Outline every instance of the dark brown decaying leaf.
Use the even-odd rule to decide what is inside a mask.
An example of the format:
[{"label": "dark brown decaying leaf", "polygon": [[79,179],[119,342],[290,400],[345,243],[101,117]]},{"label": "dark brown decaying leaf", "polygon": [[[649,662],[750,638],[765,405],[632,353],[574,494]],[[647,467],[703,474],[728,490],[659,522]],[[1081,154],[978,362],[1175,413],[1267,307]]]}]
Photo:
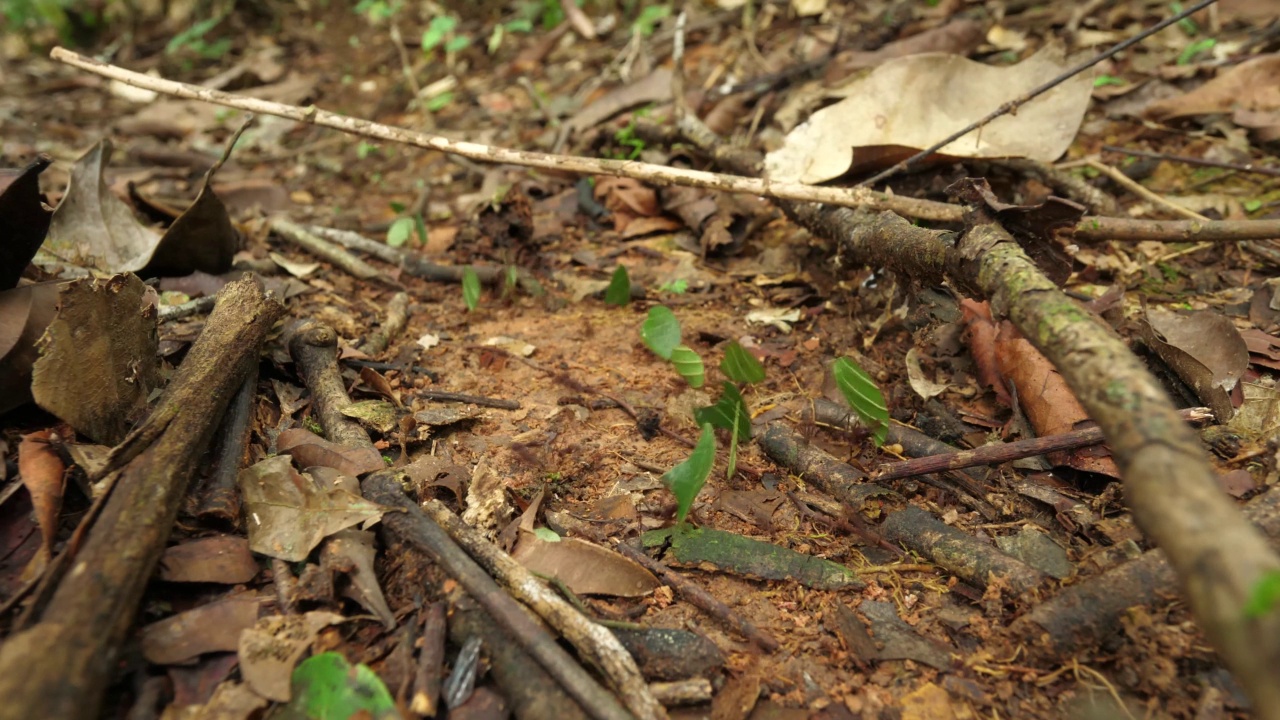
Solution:
[{"label": "dark brown decaying leaf", "polygon": [[32,367],[39,357],[37,343],[56,314],[59,287],[64,283],[55,282],[27,285],[0,292],[0,414],[31,401],[31,379]]},{"label": "dark brown decaying leaf", "polygon": [[1140,327],[1144,339],[1214,413],[1221,424],[1233,418],[1234,411],[1230,395],[1242,377],[1249,363],[1249,349],[1231,320],[1215,312],[1204,311],[1185,315],[1153,307],[1148,309]]},{"label": "dark brown decaying leaf", "polygon": [[0,171],[0,229],[0,280],[0,292],[15,287],[24,270],[44,241],[51,222],[51,212],[44,207],[39,187],[39,174],[53,162],[49,156],[41,155],[15,175],[9,170]]},{"label": "dark brown decaying leaf", "polygon": [[112,153],[111,141],[103,139],[76,162],[67,194],[54,212],[46,243],[47,249],[66,261],[92,267],[105,272],[137,272],[149,276],[166,275],[186,275],[198,270],[214,274],[226,272],[239,245],[239,235],[231,223],[224,206],[208,186],[213,170],[208,173],[195,201],[162,236],[139,224],[130,207],[112,193],[104,176]]},{"label": "dark brown decaying leaf", "polygon": [[661,584],[653,574],[637,563],[613,551],[576,538],[563,538],[555,542],[543,540],[530,532],[522,532],[512,557],[530,570],[560,580],[574,592],[579,594],[636,597],[649,594]]},{"label": "dark brown decaying leaf", "polygon": [[136,275],[126,274],[102,281],[85,279],[68,283],[61,288],[58,313],[39,342],[40,358],[33,366],[32,390],[36,403],[96,442],[113,445],[121,441],[134,422],[146,414],[148,395],[159,384],[157,351],[156,308],[144,299],[149,290]]},{"label": "dark brown decaying leaf", "polygon": [[292,455],[300,467],[306,468],[318,466],[332,468],[352,477],[384,468],[385,464],[380,454],[373,448],[349,446],[333,443],[304,428],[293,428],[284,431],[277,437],[277,449],[280,453]]},{"label": "dark brown decaying leaf", "polygon": [[374,536],[372,532],[347,529],[334,534],[324,545],[321,554],[322,567],[344,574],[348,581],[342,585],[342,594],[355,601],[375,615],[388,630],[396,628],[396,619],[383,594],[376,575],[374,565],[375,557]]},{"label": "dark brown decaying leaf", "polygon": [[246,538],[233,536],[213,536],[187,541],[166,549],[160,560],[159,579],[170,582],[203,582],[227,584],[236,584],[249,582],[258,574],[259,567],[251,552]]},{"label": "dark brown decaying leaf", "polygon": [[241,632],[253,627],[257,620],[260,601],[253,593],[240,593],[152,623],[141,630],[141,642],[143,654],[149,662],[160,664],[173,664],[187,662],[207,652],[230,651],[238,649]]},{"label": "dark brown decaying leaf", "polygon": [[363,523],[368,524],[380,518],[384,509],[344,489],[324,487],[309,475],[295,471],[286,455],[270,457],[241,471],[237,480],[245,501],[250,546],[255,552],[293,562],[305,560],[312,550],[325,538],[341,530]]}]

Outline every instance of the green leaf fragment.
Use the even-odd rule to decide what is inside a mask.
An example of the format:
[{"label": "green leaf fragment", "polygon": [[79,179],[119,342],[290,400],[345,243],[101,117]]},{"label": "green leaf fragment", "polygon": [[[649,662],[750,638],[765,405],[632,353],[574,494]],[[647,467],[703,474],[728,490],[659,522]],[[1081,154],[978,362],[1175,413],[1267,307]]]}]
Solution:
[{"label": "green leaf fragment", "polygon": [[481,291],[481,284],[475,269],[469,266],[463,270],[462,281],[462,291],[464,301],[469,311],[474,311],[479,303]]},{"label": "green leaf fragment", "polygon": [[693,501],[705,483],[713,466],[716,452],[716,444],[713,427],[708,423],[702,425],[701,436],[689,458],[666,473],[661,479],[676,498],[677,504],[677,523],[683,523]]},{"label": "green leaf fragment", "polygon": [[630,300],[631,287],[628,273],[625,266],[619,265],[616,269],[613,275],[610,283],[606,291],[605,298],[606,303],[617,306],[625,306]]},{"label": "green leaf fragment", "polygon": [[672,352],[670,360],[679,374],[684,377],[692,388],[700,388],[705,382],[705,371],[702,359],[696,352],[684,345],[679,345]]},{"label": "green leaf fragment", "polygon": [[386,245],[393,247],[401,247],[406,243],[414,231],[414,222],[413,218],[406,217],[396,218],[388,230],[386,238]]},{"label": "green leaf fragment", "polygon": [[293,697],[284,714],[288,717],[316,720],[344,720],[355,717],[363,717],[378,720],[387,720],[400,717],[393,698],[380,678],[366,665],[350,665],[340,652],[327,652],[310,657],[295,668],[291,680]]},{"label": "green leaf fragment", "polygon": [[705,423],[733,432],[736,438],[745,442],[751,438],[751,426],[749,410],[742,395],[733,383],[724,382],[722,394],[716,404],[695,409],[695,419],[700,425]]},{"label": "green leaf fragment", "polygon": [[657,355],[665,360],[672,360],[672,354],[681,341],[681,331],[679,322],[672,311],[664,306],[655,306],[649,310],[648,316],[641,329],[641,336],[647,347]]},{"label": "green leaf fragment", "polygon": [[1280,601],[1280,571],[1274,570],[1269,570],[1256,582],[1244,609],[1246,617],[1253,619],[1258,618],[1273,610]]},{"label": "green leaf fragment", "polygon": [[765,378],[765,371],[761,363],[749,352],[736,341],[732,341],[726,348],[724,357],[720,365],[721,371],[734,382],[757,383],[762,382]]},{"label": "green leaf fragment", "polygon": [[842,357],[836,360],[831,368],[838,387],[849,405],[872,433],[877,446],[882,445],[887,437],[889,415],[882,392],[866,372],[850,359]]}]

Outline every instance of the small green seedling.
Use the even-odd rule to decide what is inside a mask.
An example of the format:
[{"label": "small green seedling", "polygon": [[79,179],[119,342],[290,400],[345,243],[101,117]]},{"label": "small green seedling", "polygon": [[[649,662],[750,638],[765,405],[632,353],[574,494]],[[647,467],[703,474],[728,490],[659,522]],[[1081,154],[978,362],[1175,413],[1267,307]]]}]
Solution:
[{"label": "small green seedling", "polygon": [[662,480],[675,497],[677,502],[677,524],[683,524],[694,500],[705,483],[713,467],[716,451],[716,444],[713,426],[707,423],[702,425],[700,438],[689,458],[663,475]]},{"label": "small green seedling", "polygon": [[847,402],[871,432],[877,447],[884,443],[887,435],[889,417],[883,394],[868,374],[852,360],[843,357],[836,360],[832,367],[832,373],[837,385]]},{"label": "small green seedling", "polygon": [[1213,49],[1216,45],[1216,40],[1211,38],[1205,38],[1192,43],[1185,48],[1180,54],[1176,61],[1176,65],[1183,66],[1190,64],[1198,56]]},{"label": "small green seedling", "polygon": [[614,272],[605,294],[605,303],[621,307],[630,302],[631,294],[631,286],[628,273],[624,265],[619,265]]},{"label": "small green seedling", "polygon": [[462,292],[464,301],[469,311],[474,311],[479,303],[481,291],[481,284],[478,276],[474,268],[469,266],[463,270],[462,281]]},{"label": "small green seedling", "polygon": [[765,370],[759,361],[736,341],[732,341],[726,348],[725,355],[720,365],[721,371],[729,378],[735,382],[752,384],[762,382],[765,378]]}]

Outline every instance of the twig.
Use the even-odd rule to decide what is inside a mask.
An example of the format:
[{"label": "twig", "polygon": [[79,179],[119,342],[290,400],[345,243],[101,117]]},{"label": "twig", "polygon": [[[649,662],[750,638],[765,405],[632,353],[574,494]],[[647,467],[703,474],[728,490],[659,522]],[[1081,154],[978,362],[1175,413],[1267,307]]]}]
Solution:
[{"label": "twig", "polygon": [[511,410],[517,410],[521,408],[521,404],[517,401],[513,400],[434,390],[415,390],[414,394],[426,399],[442,402],[454,402],[474,404],[480,406]]},{"label": "twig", "polygon": [[378,330],[372,333],[364,343],[357,350],[367,355],[377,355],[385,351],[393,339],[402,332],[407,323],[408,293],[400,292],[394,295],[388,304],[386,318]]},{"label": "twig", "polygon": [[193,514],[202,519],[215,519],[234,528],[241,518],[240,494],[236,487],[236,481],[245,453],[253,417],[253,401],[256,396],[259,371],[257,364],[252,364],[240,388],[228,407],[220,429],[221,435],[217,448],[216,460],[212,471],[196,495],[197,499]]},{"label": "twig", "polygon": [[177,305],[163,305],[158,308],[157,315],[158,322],[162,322],[181,319],[194,315],[208,312],[212,310],[216,302],[216,295],[210,295],[191,300]]},{"label": "twig", "polygon": [[422,511],[507,588],[510,593],[530,607],[555,628],[588,660],[602,673],[639,720],[658,720],[667,718],[665,710],[651,695],[633,659],[613,634],[584,616],[508,555],[480,536],[479,532],[464,523],[438,500],[428,500],[422,504]]},{"label": "twig", "polygon": [[1168,210],[1173,213],[1187,218],[1191,220],[1208,221],[1206,217],[1170,202],[1114,168],[1095,159],[1087,159],[1087,166],[1105,175],[1110,179],[1126,189],[1144,199]]},{"label": "twig", "polygon": [[658,576],[682,597],[696,607],[718,619],[755,644],[763,650],[772,653],[780,647],[778,641],[715,598],[703,589],[654,559],[625,543],[621,543],[616,547],[620,553],[632,560],[639,563]]},{"label": "twig", "polygon": [[441,674],[445,658],[445,643],[447,636],[446,601],[437,601],[427,608],[422,634],[422,643],[418,666],[415,674],[414,691],[410,704],[410,710],[418,716],[427,717],[435,716],[438,709],[441,686]]},{"label": "twig", "polygon": [[[948,470],[955,470],[982,465],[992,465],[1028,457],[1032,457],[1052,452],[1075,449],[1104,443],[1103,431],[1095,426],[1055,435],[1012,442],[988,445],[971,450],[964,450],[942,455],[934,455],[881,465],[871,479],[880,482]],[[1187,421],[1194,423],[1212,419],[1208,408],[1189,408],[1179,412]]]},{"label": "twig", "polygon": [[1148,37],[1213,4],[1217,0],[1204,0],[1197,4],[1114,46],[1110,49],[1069,69],[1047,82],[1029,91],[1020,97],[1002,104],[999,108],[948,137],[860,183],[859,187],[868,187],[884,180],[911,166],[971,132],[1001,116],[1017,110],[1021,106],[1072,77],[1134,45]]},{"label": "twig", "polygon": [[380,525],[397,540],[430,556],[480,604],[494,621],[508,631],[518,644],[557,680],[566,690],[595,720],[634,720],[613,695],[600,686],[556,641],[529,611],[508,594],[437,525],[426,516],[416,502],[405,496],[398,471],[376,472],[362,481],[362,492],[366,498],[400,510],[385,514]]},{"label": "twig", "polygon": [[[59,47],[51,50],[51,58],[86,71],[157,92],[305,122],[354,134],[453,154],[481,162],[507,164],[576,173],[623,176],[649,181],[658,185],[682,185],[775,198],[890,211],[909,217],[934,222],[957,223],[962,220],[962,208],[950,204],[880,193],[864,188],[836,188],[770,181],[761,178],[679,169],[636,161],[600,159],[520,151],[449,139],[322,111],[312,106],[301,108],[148,76],[106,64]],[[1280,236],[1280,220],[1191,223],[1144,221],[1141,238],[1125,237],[1135,232],[1134,221],[1112,218],[1086,217],[1077,224],[1076,232],[1079,239],[1226,240],[1268,239]],[[406,263],[405,272],[415,271]]]},{"label": "twig", "polygon": [[374,280],[397,289],[403,289],[402,285],[386,276],[368,263],[323,239],[309,232],[303,227],[284,218],[276,217],[271,220],[271,230],[316,256],[363,280]]},{"label": "twig", "polygon": [[360,251],[397,266],[401,263],[404,253],[397,249],[383,243],[368,238],[358,232],[312,225],[305,225],[304,229],[318,236],[344,246],[349,249]]},{"label": "twig", "polygon": [[1266,175],[1274,177],[1280,177],[1280,169],[1262,166],[1257,166],[1252,163],[1242,164],[1223,162],[1194,157],[1175,155],[1125,148],[1109,145],[1103,145],[1103,151],[1120,153],[1133,156],[1182,163],[1196,166],[1217,168]]}]

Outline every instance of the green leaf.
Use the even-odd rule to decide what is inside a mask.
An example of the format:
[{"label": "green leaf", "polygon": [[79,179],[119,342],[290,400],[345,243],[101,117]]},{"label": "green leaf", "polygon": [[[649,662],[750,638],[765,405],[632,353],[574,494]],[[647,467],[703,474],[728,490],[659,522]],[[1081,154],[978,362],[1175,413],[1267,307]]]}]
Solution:
[{"label": "green leaf", "polygon": [[625,306],[630,300],[631,287],[629,277],[625,266],[619,265],[616,269],[613,275],[610,283],[606,291],[605,298],[606,303],[617,306]]},{"label": "green leaf", "polygon": [[672,352],[670,360],[679,374],[686,379],[691,388],[700,388],[705,383],[705,372],[703,362],[699,355],[693,350],[684,345],[678,345]]},{"label": "green leaf", "polygon": [[407,206],[399,202],[393,201],[388,203],[389,207],[394,213],[399,214],[403,213],[407,208]]},{"label": "green leaf", "polygon": [[701,436],[689,458],[666,473],[661,479],[675,497],[677,502],[677,523],[683,523],[693,501],[705,483],[713,466],[716,452],[716,444],[713,427],[709,423],[702,425]]},{"label": "green leaf", "polygon": [[449,15],[441,15],[433,18],[428,27],[423,33],[421,43],[421,48],[424,53],[429,53],[441,44],[457,25],[457,18]]},{"label": "green leaf", "polygon": [[1116,86],[1125,85],[1126,81],[1117,77],[1103,74],[1094,79],[1093,87],[1097,88],[1112,85]]},{"label": "green leaf", "polygon": [[428,233],[423,216],[419,213],[413,216],[414,225],[415,231],[421,244],[425,245],[428,240]]},{"label": "green leaf", "polygon": [[1262,200],[1253,199],[1255,200],[1247,200],[1242,203],[1242,206],[1247,212],[1252,213],[1257,211],[1262,208],[1263,204]]},{"label": "green leaf", "polygon": [[1269,570],[1256,582],[1244,609],[1247,618],[1256,619],[1272,611],[1280,600],[1280,571],[1274,570]]},{"label": "green leaf", "polygon": [[533,31],[533,25],[530,19],[524,18],[521,18],[509,21],[503,26],[509,32],[528,33]]},{"label": "green leaf", "polygon": [[887,434],[889,417],[883,394],[866,372],[852,360],[843,357],[836,360],[832,367],[833,376],[841,392],[850,406],[872,433],[877,446],[883,445]]},{"label": "green leaf", "polygon": [[682,278],[666,282],[658,287],[658,292],[665,292],[673,294],[682,294],[687,290],[688,284],[687,280]]},{"label": "green leaf", "polygon": [[481,284],[475,269],[469,266],[463,270],[462,283],[462,291],[464,301],[469,311],[474,311],[479,303],[481,291]]},{"label": "green leaf", "polygon": [[762,382],[766,376],[764,368],[756,358],[736,341],[731,341],[725,350],[725,355],[720,364],[721,371],[734,382],[757,383]]},{"label": "green leaf", "polygon": [[1177,59],[1176,65],[1183,66],[1191,63],[1197,55],[1210,50],[1216,45],[1216,40],[1210,38],[1206,38],[1190,44],[1184,49]]},{"label": "green leaf", "polygon": [[751,439],[751,430],[750,413],[743,397],[734,384],[726,381],[723,385],[723,391],[716,404],[695,409],[694,413],[696,421],[700,424],[708,423],[716,427],[731,431],[738,440],[745,441]]},{"label": "green leaf", "polygon": [[671,360],[673,351],[680,344],[681,338],[680,324],[671,310],[664,306],[655,306],[650,309],[647,318],[640,331],[641,337],[650,350],[665,360]]},{"label": "green leaf", "polygon": [[445,50],[449,53],[457,53],[469,47],[471,43],[471,39],[464,35],[456,35],[445,42]]},{"label": "green leaf", "polygon": [[401,247],[406,243],[414,231],[414,222],[413,218],[406,217],[396,218],[388,230],[386,238],[386,244],[392,247]]},{"label": "green leaf", "polygon": [[433,112],[437,112],[447,107],[454,100],[454,95],[450,90],[431,97],[427,102],[425,106],[428,111]]},{"label": "green leaf", "polygon": [[293,698],[285,712],[287,716],[317,720],[344,720],[354,717],[364,717],[379,720],[400,717],[393,698],[380,678],[366,665],[351,666],[340,652],[328,652],[312,656],[298,665],[294,670],[291,681]]},{"label": "green leaf", "polygon": [[501,46],[505,31],[503,25],[496,25],[493,29],[487,43],[486,50],[489,55],[493,55]]},{"label": "green leaf", "polygon": [[640,12],[632,26],[633,32],[645,37],[652,35],[659,22],[671,14],[671,4],[662,5],[647,5]]}]

